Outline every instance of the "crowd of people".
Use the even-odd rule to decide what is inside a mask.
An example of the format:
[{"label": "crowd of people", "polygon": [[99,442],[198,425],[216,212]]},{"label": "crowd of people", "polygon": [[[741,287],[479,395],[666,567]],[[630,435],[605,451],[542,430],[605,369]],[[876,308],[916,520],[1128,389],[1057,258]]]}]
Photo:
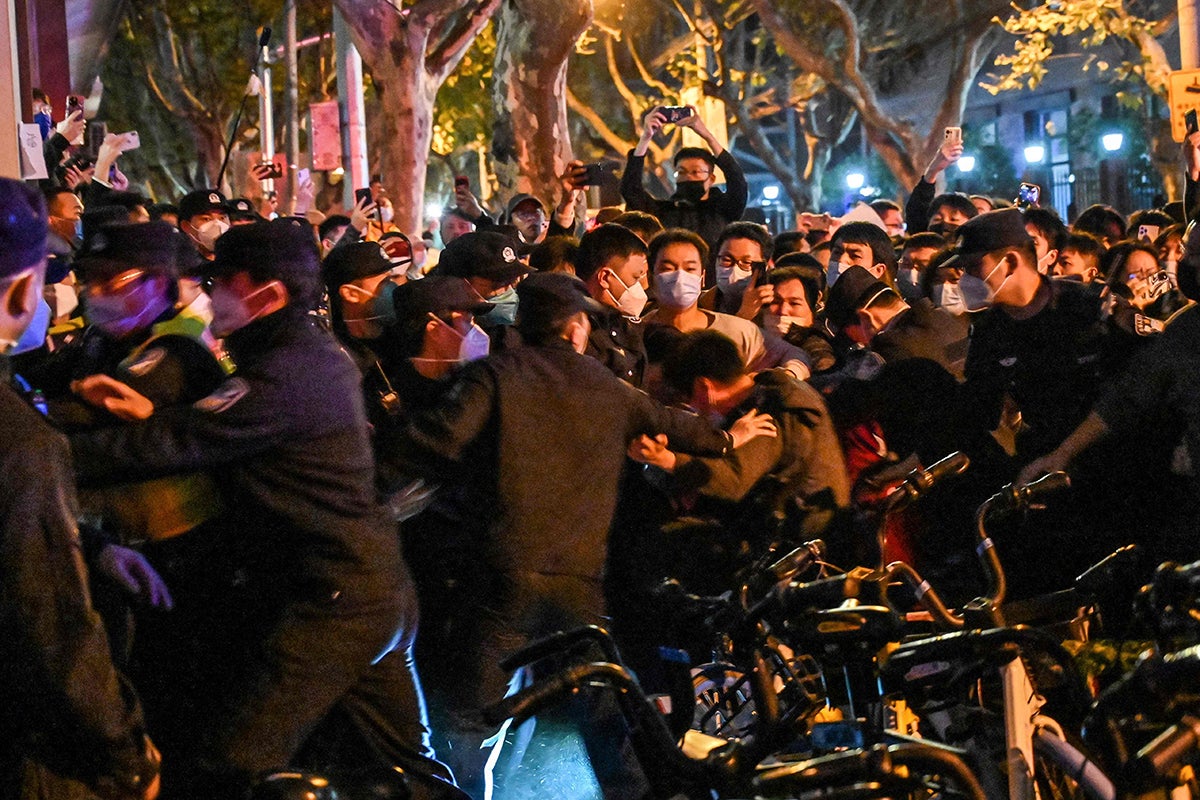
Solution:
[{"label": "crowd of people", "polygon": [[[995,537],[1017,595],[1057,588],[1111,548],[1136,541],[1156,560],[1199,557],[1200,364],[1194,298],[1200,297],[1200,235],[1185,229],[1200,181],[1200,133],[1184,144],[1187,201],[1124,216],[1106,205],[1086,208],[1068,226],[1052,209],[935,190],[941,173],[962,155],[961,143],[945,143],[904,205],[881,199],[840,219],[806,212],[784,233],[744,220],[748,186],[737,162],[694,114],[649,113],[620,183],[625,205],[586,213],[587,167],[573,161],[548,197],[518,194],[494,217],[461,180],[431,242],[398,229],[379,181],[346,213],[280,215],[275,198],[255,203],[202,187],[167,205],[136,194],[116,164],[129,141],[109,135],[92,162],[73,153],[79,114],[44,130],[53,177],[40,185],[0,179],[0,465],[0,560],[3,628],[8,634],[0,777],[6,797],[235,798],[263,774],[288,766],[347,781],[405,778],[414,798],[542,797],[547,782],[536,752],[552,723],[495,735],[478,712],[514,688],[500,661],[542,635],[592,622],[612,628],[647,682],[654,682],[656,644],[688,642],[656,608],[652,588],[665,575],[714,594],[732,588],[737,568],[779,541],[827,540],[832,560],[845,566],[907,560],[964,600],[978,590],[968,525],[975,505],[1005,483],[1068,469],[1076,487],[1050,514],[1015,522]],[[973,465],[953,488],[902,514],[880,517],[881,499],[905,474],[960,450]],[[647,791],[612,728],[583,738],[604,797],[639,798]],[[687,126],[708,144],[674,154],[675,193],[658,199],[643,186],[647,146],[668,125]]]}]

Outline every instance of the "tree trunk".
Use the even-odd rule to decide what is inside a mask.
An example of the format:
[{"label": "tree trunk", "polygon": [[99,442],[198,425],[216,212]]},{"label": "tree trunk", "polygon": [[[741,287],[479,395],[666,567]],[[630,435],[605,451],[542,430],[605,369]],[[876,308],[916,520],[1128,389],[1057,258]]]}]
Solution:
[{"label": "tree trunk", "polygon": [[222,126],[214,124],[209,119],[193,119],[188,121],[192,130],[197,152],[196,188],[217,188],[216,183],[225,152],[225,132]]},{"label": "tree trunk", "polygon": [[394,204],[394,223],[411,234],[422,229],[426,175],[432,137],[433,109],[437,91],[497,9],[500,0],[420,0],[401,9],[386,0],[334,0],[352,30],[354,42],[381,93],[382,141],[378,143],[384,183]]},{"label": "tree trunk", "polygon": [[505,0],[499,11],[494,69],[493,96],[495,115],[492,150],[493,166],[499,182],[501,197],[506,199],[517,192],[528,192],[552,201],[558,198],[545,197],[572,156],[567,117],[566,82],[567,62],[579,37],[592,21],[592,0]]}]

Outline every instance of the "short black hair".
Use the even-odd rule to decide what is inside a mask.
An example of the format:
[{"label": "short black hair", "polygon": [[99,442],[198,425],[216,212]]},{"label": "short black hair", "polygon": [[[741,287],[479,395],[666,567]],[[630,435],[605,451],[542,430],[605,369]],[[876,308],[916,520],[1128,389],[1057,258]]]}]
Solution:
[{"label": "short black hair", "polygon": [[825,273],[818,260],[802,254],[793,254],[787,266],[779,266],[767,273],[767,282],[773,287],[792,280],[800,281],[804,289],[806,301],[814,314],[823,303],[825,284]]},{"label": "short black hair", "polygon": [[636,234],[647,243],[656,235],[664,229],[662,222],[655,216],[648,212],[636,211],[626,211],[609,221],[622,225]]},{"label": "short black hair", "polygon": [[714,169],[717,165],[716,157],[709,151],[703,148],[697,147],[682,147],[675,155],[673,159],[673,163],[676,167],[682,159],[689,158],[699,158],[704,160]]},{"label": "short black hair", "polygon": [[1095,257],[1098,269],[1107,249],[1100,239],[1090,234],[1080,232],[1068,234],[1063,241],[1060,250],[1073,250],[1084,256]]},{"label": "short black hair", "polygon": [[707,378],[723,385],[732,384],[745,373],[746,369],[736,344],[727,335],[711,330],[702,330],[685,334],[670,351],[663,364],[663,378],[672,389],[686,396],[691,396],[696,379]]},{"label": "short black hair", "polygon": [[1040,207],[1032,207],[1022,212],[1026,225],[1032,225],[1047,241],[1051,249],[1061,250],[1068,234],[1068,230],[1056,211],[1050,208]]},{"label": "short black hair", "polygon": [[647,256],[651,271],[661,251],[670,245],[679,244],[692,244],[697,250],[702,264],[708,264],[709,247],[702,237],[690,230],[679,228],[664,229],[649,242]]},{"label": "short black hair", "polygon": [[794,231],[786,231],[776,235],[773,241],[773,253],[781,257],[790,253],[801,252],[801,242],[805,241],[805,234],[801,231],[796,230]]},{"label": "short black hair", "polygon": [[578,255],[580,240],[570,236],[550,236],[531,250],[528,261],[530,267],[540,272],[562,271],[565,265],[578,274]]},{"label": "short black hair", "polygon": [[1083,232],[1093,234],[1102,240],[1108,238],[1119,239],[1123,237],[1126,227],[1124,218],[1111,206],[1100,204],[1093,204],[1079,214],[1071,228],[1075,232]]},{"label": "short black hair", "polygon": [[605,223],[584,234],[579,243],[579,248],[575,264],[575,273],[582,281],[588,281],[613,258],[628,258],[634,255],[645,255],[648,247],[637,234],[621,225],[614,223]]},{"label": "short black hair", "polygon": [[917,233],[905,239],[902,245],[902,250],[925,248],[941,249],[947,244],[944,238],[940,235],[931,231],[927,231]]},{"label": "short black hair", "polygon": [[156,203],[147,207],[147,211],[152,221],[161,219],[166,215],[172,215],[178,217],[179,211],[178,206],[171,203]]},{"label": "short black hair", "polygon": [[762,259],[768,261],[772,258],[774,250],[774,241],[765,226],[752,222],[739,221],[728,224],[721,232],[712,250],[719,251],[725,242],[734,239],[745,239],[753,241],[759,244],[762,254]]},{"label": "short black hair", "polygon": [[843,244],[850,243],[870,246],[872,253],[872,264],[883,263],[890,280],[894,280],[897,267],[897,259],[894,247],[887,232],[874,223],[861,221],[848,223],[838,228],[831,241]]},{"label": "short black hair", "polygon": [[950,192],[936,196],[930,203],[928,211],[931,218],[942,206],[947,206],[960,212],[969,219],[978,216],[978,210],[967,195],[956,192]]},{"label": "short black hair", "polygon": [[340,214],[331,214],[318,225],[318,240],[324,240],[337,228],[351,225],[351,217]]},{"label": "short black hair", "polygon": [[1132,239],[1138,237],[1138,229],[1143,225],[1155,226],[1162,229],[1175,224],[1175,219],[1168,214],[1157,209],[1137,210],[1129,216],[1125,237]]},{"label": "short black hair", "polygon": [[1111,287],[1123,286],[1125,282],[1123,274],[1124,266],[1133,252],[1140,251],[1147,253],[1154,257],[1157,263],[1158,255],[1156,249],[1141,240],[1127,240],[1116,244],[1107,250],[1101,264],[1101,271],[1107,284]]},{"label": "short black hair", "polygon": [[873,201],[868,204],[875,212],[881,216],[887,211],[903,212],[902,207],[894,201],[885,198],[881,198]]}]

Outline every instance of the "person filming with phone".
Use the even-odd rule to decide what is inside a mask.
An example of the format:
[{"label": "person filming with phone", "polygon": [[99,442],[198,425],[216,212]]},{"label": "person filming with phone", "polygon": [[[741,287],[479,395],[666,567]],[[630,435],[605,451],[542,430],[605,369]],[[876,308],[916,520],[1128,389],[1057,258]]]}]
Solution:
[{"label": "person filming with phone", "polygon": [[[638,143],[628,156],[620,189],[627,210],[647,212],[654,215],[668,228],[683,228],[699,234],[710,247],[714,248],[724,226],[741,218],[746,206],[748,190],[743,171],[731,153],[722,146],[691,106],[659,106],[649,112],[643,120],[643,131]],[[696,147],[683,147],[673,156],[675,193],[665,200],[656,199],[643,187],[645,157],[652,139],[669,124],[690,128],[707,143],[711,151]],[[726,180],[726,190],[715,188],[715,172],[718,167]]]}]

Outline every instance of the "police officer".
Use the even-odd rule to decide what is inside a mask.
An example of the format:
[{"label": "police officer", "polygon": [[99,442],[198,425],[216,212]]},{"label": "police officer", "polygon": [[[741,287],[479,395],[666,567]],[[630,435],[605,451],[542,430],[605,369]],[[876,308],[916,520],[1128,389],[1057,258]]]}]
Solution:
[{"label": "police officer", "polygon": [[[5,587],[0,612],[0,630],[6,643],[0,666],[0,797],[65,796],[83,791],[77,784],[72,790],[66,781],[79,781],[104,798],[154,798],[158,791],[156,753],[144,734],[138,705],[113,669],[103,628],[90,602],[75,517],[76,505],[66,443],[10,386],[9,360],[0,354],[0,464],[5,479],[0,494],[0,583]],[[46,221],[41,199],[17,180],[0,179],[0,353],[8,352],[34,318],[41,294],[46,258]]]},{"label": "police officer", "polygon": [[88,482],[118,481],[196,468],[212,469],[229,508],[228,524],[235,532],[222,553],[231,567],[228,603],[214,610],[226,647],[215,641],[213,657],[225,663],[225,683],[212,687],[213,716],[196,731],[203,753],[179,778],[176,790],[196,796],[235,792],[258,773],[289,764],[319,769],[400,767],[413,778],[416,798],[458,795],[427,746],[418,689],[409,662],[416,621],[414,594],[392,525],[376,499],[373,464],[356,370],[330,336],[316,327],[306,315],[319,295],[319,258],[309,225],[298,219],[284,219],[242,226],[222,235],[206,274],[212,281],[213,333],[224,337],[239,369],[212,394],[187,408],[165,411],[135,425],[73,437],[79,478]]}]

